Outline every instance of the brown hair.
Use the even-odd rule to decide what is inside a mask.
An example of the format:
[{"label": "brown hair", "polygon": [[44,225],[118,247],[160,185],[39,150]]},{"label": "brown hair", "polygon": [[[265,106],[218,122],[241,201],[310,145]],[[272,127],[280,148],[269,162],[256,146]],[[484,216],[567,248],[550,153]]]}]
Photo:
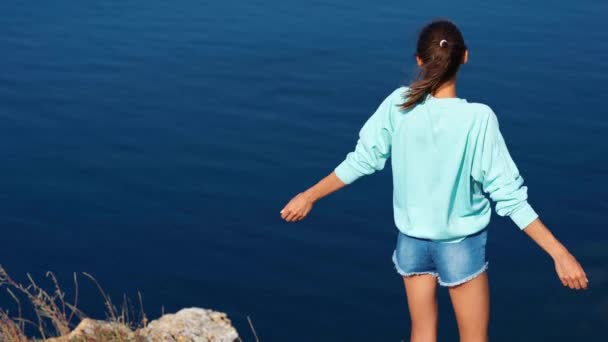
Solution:
[{"label": "brown hair", "polygon": [[409,86],[409,91],[405,94],[406,101],[400,105],[401,109],[409,109],[419,103],[428,93],[433,94],[441,84],[453,78],[458,71],[467,48],[465,44],[464,39],[460,31],[455,24],[448,20],[436,20],[423,27],[419,34],[417,44],[416,55],[421,59],[422,63],[417,76]]}]

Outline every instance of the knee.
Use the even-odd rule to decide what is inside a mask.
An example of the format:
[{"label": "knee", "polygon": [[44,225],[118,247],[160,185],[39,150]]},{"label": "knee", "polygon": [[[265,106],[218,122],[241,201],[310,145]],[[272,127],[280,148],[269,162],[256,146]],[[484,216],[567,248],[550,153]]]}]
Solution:
[{"label": "knee", "polygon": [[420,322],[412,321],[411,328],[411,337],[410,342],[437,342],[437,324],[436,320],[429,319]]},{"label": "knee", "polygon": [[437,341],[437,337],[436,333],[426,332],[418,332],[412,331],[410,342],[435,342]]},{"label": "knee", "polygon": [[489,340],[488,334],[487,323],[480,319],[480,321],[475,324],[471,324],[467,325],[459,324],[459,342],[488,342]]},{"label": "knee", "polygon": [[486,335],[482,336],[478,336],[470,337],[472,336],[464,337],[460,336],[460,342],[488,342],[489,340],[488,336]]}]

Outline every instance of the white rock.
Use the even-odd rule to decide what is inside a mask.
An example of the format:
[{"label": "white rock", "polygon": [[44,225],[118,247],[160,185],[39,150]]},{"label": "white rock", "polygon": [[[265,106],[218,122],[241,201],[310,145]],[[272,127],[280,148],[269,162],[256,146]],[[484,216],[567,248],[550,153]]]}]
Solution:
[{"label": "white rock", "polygon": [[147,342],[232,342],[240,340],[238,334],[225,313],[199,308],[187,308],[181,310],[174,314],[166,314],[156,320],[151,321],[146,327],[137,331],[136,335]]}]

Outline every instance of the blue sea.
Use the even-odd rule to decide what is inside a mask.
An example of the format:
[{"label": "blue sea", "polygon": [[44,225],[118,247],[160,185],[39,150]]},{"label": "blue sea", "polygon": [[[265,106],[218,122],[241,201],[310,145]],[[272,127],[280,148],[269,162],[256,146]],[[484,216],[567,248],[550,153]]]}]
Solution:
[{"label": "blue sea", "polygon": [[[0,263],[17,280],[26,280],[26,272],[45,285],[45,273],[52,270],[68,289],[74,272],[90,272],[118,304],[124,294],[136,302],[138,290],[150,319],[191,305],[226,311],[245,341],[255,340],[246,318],[250,317],[261,341],[400,341],[409,339],[409,321],[403,284],[390,259],[398,234],[392,218],[391,166],[319,201],[307,220],[293,224],[282,222],[279,212],[289,199],[327,175],[355,146],[358,130],[388,93],[410,80],[415,70],[413,54],[418,29],[433,18],[448,17],[460,26],[470,50],[469,63],[461,69],[457,94],[471,102],[485,102],[497,113],[507,145],[529,188],[529,200],[547,225],[581,262],[590,280],[590,290],[577,292],[562,287],[551,259],[508,219],[493,215],[488,237],[492,341],[603,341],[608,320],[608,184],[608,112],[605,105],[608,80],[608,2],[601,0],[561,1],[451,1],[429,2],[336,0],[78,1],[22,2],[7,0],[0,2]],[[457,327],[446,288],[439,289],[439,341],[457,341]],[[104,317],[103,303],[94,286],[80,276],[80,308],[94,317]]]}]

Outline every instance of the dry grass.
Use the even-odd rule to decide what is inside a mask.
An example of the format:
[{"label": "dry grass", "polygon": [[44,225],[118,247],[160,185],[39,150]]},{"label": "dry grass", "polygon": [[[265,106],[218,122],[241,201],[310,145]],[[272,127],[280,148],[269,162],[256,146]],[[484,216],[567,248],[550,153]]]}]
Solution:
[{"label": "dry grass", "polygon": [[[69,335],[79,323],[88,317],[78,308],[79,280],[78,274],[73,273],[74,293],[69,300],[52,271],[46,273],[46,289],[34,281],[33,277],[28,272],[27,277],[27,283],[23,284],[10,277],[4,268],[0,264],[0,290],[5,290],[8,295],[16,304],[16,312],[12,313],[7,309],[0,308],[0,342],[25,342],[36,341],[59,342],[87,342],[91,340],[80,335]],[[95,337],[94,341],[131,342],[144,341],[137,330],[146,327],[148,319],[144,311],[141,293],[138,292],[138,308],[124,295],[120,307],[116,307],[110,297],[103,289],[95,278],[87,273],[80,274],[90,281],[98,290],[103,300],[105,308],[105,325],[101,326],[96,326],[94,331],[87,334]],[[33,320],[24,318],[22,302],[33,311]],[[247,319],[255,341],[260,341],[251,319],[248,315]]]},{"label": "dry grass", "polygon": [[[28,283],[22,284],[14,280],[9,276],[4,267],[0,266],[0,288],[4,288],[9,296],[15,301],[17,309],[14,315],[7,310],[0,308],[0,340],[4,342],[24,342],[36,339],[46,341],[53,337],[65,336],[75,327],[75,320],[79,322],[87,316],[78,309],[78,276],[75,272],[73,276],[74,288],[74,295],[71,301],[66,298],[66,294],[62,289],[53,273],[47,272],[46,276],[49,283],[50,291],[46,290],[35,282],[31,275],[27,274]],[[139,310],[135,310],[131,302],[124,295],[122,304],[118,309],[93,276],[83,272],[83,276],[90,280],[98,289],[105,303],[106,319],[109,323],[118,323],[111,325],[118,327],[125,326],[133,330],[143,327],[147,324],[147,318],[144,312],[141,294],[138,293],[139,305]],[[22,302],[20,298],[24,298],[26,303],[33,308],[35,319],[31,320],[23,318]],[[124,330],[116,329],[116,334],[108,340],[122,341],[126,338],[122,334]],[[39,335],[34,338],[28,337],[25,331],[33,331]]]}]

